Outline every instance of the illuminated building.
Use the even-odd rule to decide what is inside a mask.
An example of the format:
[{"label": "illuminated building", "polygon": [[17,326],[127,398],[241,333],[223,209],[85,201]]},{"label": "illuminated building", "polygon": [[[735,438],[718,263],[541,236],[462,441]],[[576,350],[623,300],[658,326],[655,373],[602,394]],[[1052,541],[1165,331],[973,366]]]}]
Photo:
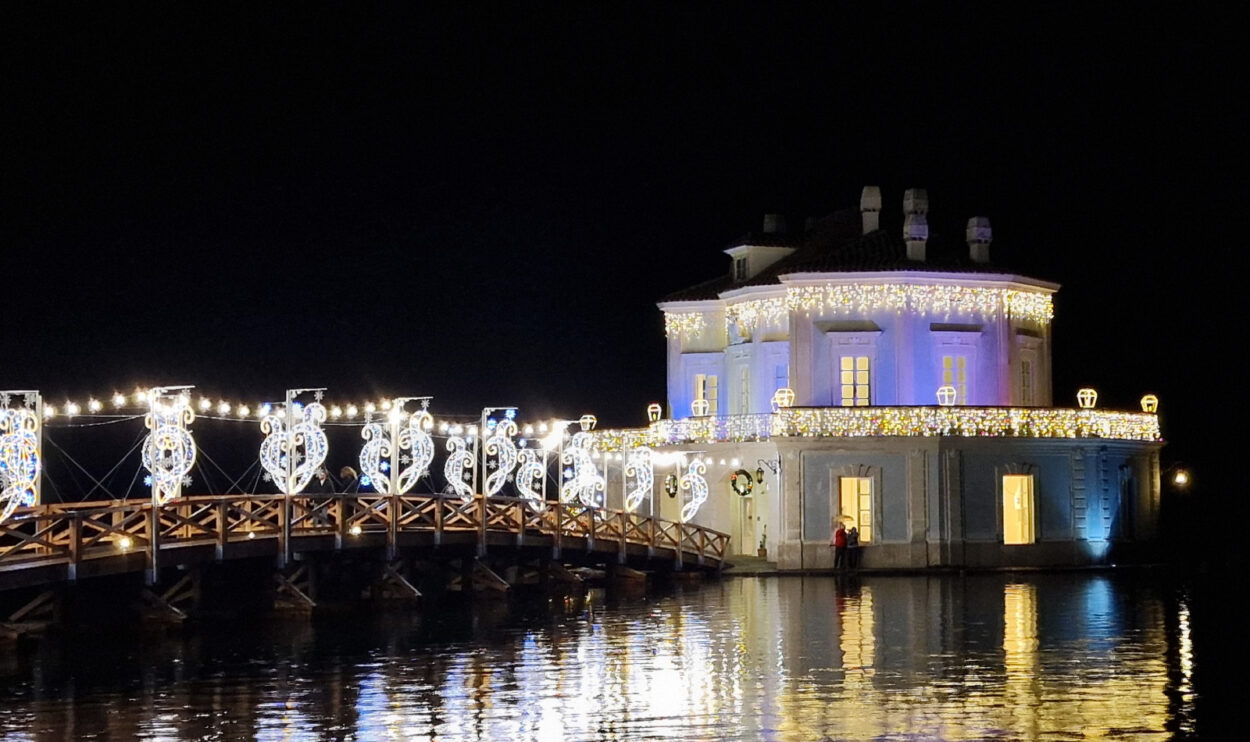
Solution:
[{"label": "illuminated building", "polygon": [[[668,346],[667,419],[654,420],[647,429],[598,432],[599,448],[619,454],[646,444],[656,451],[658,482],[695,460],[705,465],[710,495],[691,520],[732,534],[734,553],[755,554],[762,545],[783,570],[832,566],[829,544],[833,519],[840,518],[859,527],[865,567],[1064,565],[1100,563],[1127,555],[1155,536],[1159,506],[1159,451],[1162,445],[1155,405],[1143,403],[1144,413],[1097,410],[1094,390],[1081,390],[1080,407],[1052,406],[1052,297],[1059,285],[1017,274],[990,261],[991,225],[983,216],[968,220],[965,244],[948,250],[929,240],[927,194],[919,188],[906,191],[901,215],[883,212],[880,191],[865,187],[859,212],[840,212],[789,234],[778,216],[766,216],[763,232],[746,236],[729,247],[730,267],[722,276],[662,299]],[[677,518],[682,498],[658,496],[657,514]],[[622,486],[609,469],[609,506],[618,506]]]}]

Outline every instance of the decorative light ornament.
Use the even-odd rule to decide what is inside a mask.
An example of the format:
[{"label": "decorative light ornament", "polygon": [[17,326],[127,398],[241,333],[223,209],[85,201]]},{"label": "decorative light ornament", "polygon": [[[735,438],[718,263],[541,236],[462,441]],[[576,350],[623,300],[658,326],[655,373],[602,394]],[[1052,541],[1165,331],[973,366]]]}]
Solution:
[{"label": "decorative light ornament", "polygon": [[628,460],[624,470],[626,477],[634,479],[634,486],[625,494],[624,505],[626,512],[635,512],[643,500],[652,496],[654,482],[653,453],[649,447],[641,446],[629,450]]},{"label": "decorative light ornament", "polygon": [[592,414],[584,414],[579,419],[579,423],[581,430],[586,432],[593,431],[597,424],[597,418]]},{"label": "decorative light ornament", "polygon": [[485,496],[494,496],[502,490],[518,460],[517,447],[511,438],[517,433],[517,427],[513,419],[506,417],[495,425],[494,433],[486,439],[484,451],[486,455],[495,457],[493,471],[486,477]]},{"label": "decorative light ornament", "polygon": [[682,490],[689,490],[691,494],[690,499],[683,504],[680,515],[681,523],[689,522],[697,512],[700,507],[708,498],[709,488],[705,477],[706,465],[701,459],[696,459],[690,463],[686,473],[680,478],[680,486]]},{"label": "decorative light ornament", "polygon": [[954,406],[957,396],[957,391],[955,387],[951,385],[943,385],[938,388],[937,393],[937,398],[939,406],[948,407]]},{"label": "decorative light ornament", "polygon": [[153,504],[158,506],[181,496],[181,489],[195,461],[196,451],[194,440],[188,428],[194,420],[195,414],[182,395],[170,395],[168,388],[152,389],[149,398],[150,410],[145,417],[145,425],[150,431],[142,446],[141,457],[143,466],[150,472]]},{"label": "decorative light ornament", "polygon": [[594,439],[590,433],[584,430],[573,435],[569,446],[564,449],[560,462],[572,465],[571,475],[561,486],[560,498],[563,503],[579,502],[585,506],[599,508],[603,507],[603,494],[607,488],[604,477],[599,474],[592,457]]},{"label": "decorative light ornament", "polygon": [[1141,398],[1140,404],[1143,412],[1153,414],[1157,413],[1159,401],[1157,396],[1153,394],[1147,394]]},{"label": "decorative light ornament", "polygon": [[[0,392],[0,522],[6,520],[17,507],[36,506],[39,502],[40,477],[42,464],[40,452],[41,398],[37,391]],[[15,394],[24,394],[24,407],[10,407],[10,398]]]},{"label": "decorative light ornament", "polygon": [[[275,414],[269,404],[270,413],[263,418],[260,424],[262,431],[266,436],[261,445],[259,455],[261,465],[272,478],[279,491],[284,494],[297,494],[303,490],[316,472],[324,464],[328,451],[328,440],[320,425],[326,421],[326,410],[321,404],[314,402],[297,411],[293,406],[289,425],[285,415]],[[307,390],[292,390],[288,395],[288,401],[293,400],[293,393]]]},{"label": "decorative light ornament", "polygon": [[774,411],[791,407],[795,400],[796,395],[793,389],[788,387],[781,387],[776,390],[771,400],[773,405]]},{"label": "decorative light ornament", "polygon": [[709,414],[710,408],[710,402],[706,399],[700,398],[692,401],[691,406],[692,415],[696,417],[703,417]]},{"label": "decorative light ornament", "polygon": [[650,403],[647,408],[648,420],[653,423],[658,421],[660,419],[662,412],[662,406],[658,403]]},{"label": "decorative light ornament", "polygon": [[465,475],[470,475],[474,467],[474,458],[472,453],[467,449],[465,439],[459,436],[453,435],[448,438],[446,448],[450,453],[444,464],[444,475],[448,485],[454,494],[460,497],[463,501],[468,502],[473,499],[473,488],[466,482]]},{"label": "decorative light ornament", "polygon": [[537,450],[529,448],[523,448],[518,453],[518,464],[515,477],[515,484],[518,492],[534,512],[540,512],[544,506],[544,498],[541,492],[534,488],[534,483],[540,481],[545,476],[544,455]]},{"label": "decorative light ornament", "polygon": [[[403,494],[409,491],[426,472],[434,456],[434,443],[428,431],[433,425],[433,418],[428,412],[429,397],[408,397],[389,400],[390,408],[384,422],[371,422],[363,426],[361,434],[366,443],[361,447],[360,460],[362,470],[369,478],[377,492],[384,494]],[[401,425],[405,415],[404,405],[413,400],[422,401],[422,409],[408,416],[406,424]],[[405,466],[403,460],[395,461],[396,455],[407,458],[403,451],[411,451],[411,461]]]},{"label": "decorative light ornament", "polygon": [[1098,395],[1095,389],[1091,388],[1083,388],[1078,391],[1077,396],[1078,405],[1082,409],[1092,409],[1095,407]]}]

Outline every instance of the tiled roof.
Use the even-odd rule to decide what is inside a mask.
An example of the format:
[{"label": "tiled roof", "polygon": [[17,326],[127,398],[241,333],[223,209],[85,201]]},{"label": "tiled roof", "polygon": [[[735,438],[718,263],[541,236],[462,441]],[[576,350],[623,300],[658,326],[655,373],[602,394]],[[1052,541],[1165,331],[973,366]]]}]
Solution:
[{"label": "tiled roof", "polygon": [[[862,235],[859,211],[839,211],[815,223],[802,235],[788,234],[748,235],[733,245],[761,245],[794,247],[795,251],[746,281],[733,282],[727,266],[724,276],[671,293],[663,298],[662,302],[712,300],[723,292],[742,287],[780,284],[779,276],[794,273],[841,273],[894,271],[1001,274],[1014,272],[1000,263],[974,263],[961,233],[957,241],[946,240],[931,234],[926,246],[926,258],[924,262],[908,260],[901,223],[889,224],[883,217],[881,229]],[[768,242],[755,240],[768,237]]]}]

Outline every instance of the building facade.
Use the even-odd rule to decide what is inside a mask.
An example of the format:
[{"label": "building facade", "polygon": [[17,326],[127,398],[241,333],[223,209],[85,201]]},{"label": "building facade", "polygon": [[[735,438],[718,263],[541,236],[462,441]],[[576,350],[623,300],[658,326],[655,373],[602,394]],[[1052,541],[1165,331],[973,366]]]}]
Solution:
[{"label": "building facade", "polygon": [[[831,567],[830,537],[838,520],[859,528],[864,567],[1093,565],[1139,555],[1154,539],[1158,525],[1160,432],[1152,401],[1143,399],[1143,412],[1100,411],[1091,392],[1077,408],[1052,406],[1051,325],[1056,284],[1020,275],[990,261],[991,225],[985,217],[968,220],[965,244],[953,247],[929,241],[927,194],[919,188],[906,191],[901,212],[883,212],[880,191],[865,187],[859,210],[836,213],[791,234],[776,215],[765,218],[764,229],[728,247],[729,270],[712,280],[662,299],[668,347],[668,414],[642,430],[600,432],[609,481],[609,503],[625,496],[627,452],[644,445],[657,451],[656,481],[682,482],[691,468],[704,470],[708,496],[693,512],[681,486],[673,496],[657,495],[656,515],[679,517],[684,504],[691,520],[732,534],[735,554],[764,552],[784,570]],[[613,455],[622,475],[612,478]]]}]

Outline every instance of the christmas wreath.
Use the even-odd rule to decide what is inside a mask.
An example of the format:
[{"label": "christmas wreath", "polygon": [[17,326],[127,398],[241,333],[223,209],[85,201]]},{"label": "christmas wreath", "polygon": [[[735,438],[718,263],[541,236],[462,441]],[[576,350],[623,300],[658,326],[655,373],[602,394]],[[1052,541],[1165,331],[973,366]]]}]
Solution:
[{"label": "christmas wreath", "polygon": [[730,476],[730,486],[733,491],[740,496],[747,496],[752,492],[754,484],[754,480],[751,474],[745,469],[738,469]]}]

